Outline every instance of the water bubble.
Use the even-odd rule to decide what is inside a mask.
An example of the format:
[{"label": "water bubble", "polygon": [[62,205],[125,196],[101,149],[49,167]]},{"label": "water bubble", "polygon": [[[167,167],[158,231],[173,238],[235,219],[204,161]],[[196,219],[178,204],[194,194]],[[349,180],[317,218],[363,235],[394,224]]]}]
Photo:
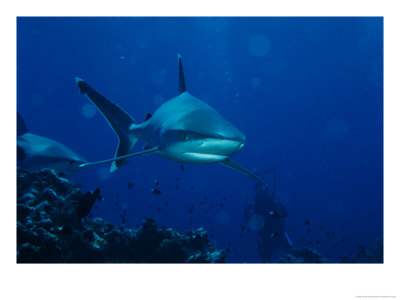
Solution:
[{"label": "water bubble", "polygon": [[167,73],[166,70],[162,69],[163,70],[159,70],[152,72],[151,79],[152,83],[156,85],[160,85],[164,83],[166,74]]},{"label": "water bubble", "polygon": [[253,78],[252,78],[251,82],[251,86],[254,88],[258,87],[260,84],[260,79],[256,77],[255,77]]},{"label": "water bubble", "polygon": [[217,224],[222,225],[228,225],[230,221],[230,215],[229,213],[225,211],[220,211],[216,216],[216,220]]},{"label": "water bubble", "polygon": [[100,180],[108,180],[111,176],[111,174],[108,167],[100,167],[97,171],[97,175]]},{"label": "water bubble", "polygon": [[162,104],[164,102],[164,98],[163,95],[159,94],[157,94],[153,96],[153,103],[158,106]]},{"label": "water bubble", "polygon": [[266,55],[269,51],[271,47],[271,45],[269,40],[266,36],[259,34],[255,35],[249,39],[248,44],[248,49],[251,55],[258,57],[261,57]]},{"label": "water bubble", "polygon": [[136,42],[137,46],[141,49],[145,49],[148,48],[153,41],[153,36],[151,31],[150,31],[144,30],[146,31],[142,31],[136,34]]},{"label": "water bubble", "polygon": [[257,214],[253,214],[250,218],[248,224],[249,222],[249,227],[254,230],[259,230],[263,228],[264,226],[264,219],[261,215]]},{"label": "water bubble", "polygon": [[83,105],[81,110],[82,114],[85,118],[91,118],[96,114],[96,110],[93,106],[93,105],[88,103],[88,104]]},{"label": "water bubble", "polygon": [[42,95],[38,94],[33,94],[35,95],[32,95],[31,101],[34,106],[42,106],[44,103],[44,97]]},{"label": "water bubble", "polygon": [[328,120],[325,125],[325,132],[326,136],[333,140],[339,140],[344,138],[348,133],[348,128],[345,121],[335,118],[331,118],[333,119]]}]

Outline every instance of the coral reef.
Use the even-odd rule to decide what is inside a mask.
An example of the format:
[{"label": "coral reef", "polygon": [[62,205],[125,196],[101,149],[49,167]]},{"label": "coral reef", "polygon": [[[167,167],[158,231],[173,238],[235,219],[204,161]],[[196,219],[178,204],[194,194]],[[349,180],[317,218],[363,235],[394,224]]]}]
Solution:
[{"label": "coral reef", "polygon": [[295,248],[293,248],[289,249],[287,255],[278,259],[278,263],[326,263],[329,261],[328,260],[320,255],[315,249],[305,247],[301,249]]},{"label": "coral reef", "polygon": [[225,261],[226,251],[217,249],[208,239],[208,233],[201,228],[182,233],[170,228],[159,228],[153,219],[149,218],[143,221],[140,229],[131,229],[121,226],[117,227],[98,218],[92,220],[85,218],[96,199],[101,199],[100,190],[83,194],[78,186],[66,179],[58,176],[51,170],[46,170],[33,174],[18,169],[17,178],[17,263],[24,263],[220,263]]},{"label": "coral reef", "polygon": [[370,248],[367,249],[365,246],[360,246],[360,248],[359,253],[355,256],[352,257],[344,256],[341,257],[341,262],[344,263],[383,263],[383,237],[379,237],[381,238],[376,239],[374,245]]}]

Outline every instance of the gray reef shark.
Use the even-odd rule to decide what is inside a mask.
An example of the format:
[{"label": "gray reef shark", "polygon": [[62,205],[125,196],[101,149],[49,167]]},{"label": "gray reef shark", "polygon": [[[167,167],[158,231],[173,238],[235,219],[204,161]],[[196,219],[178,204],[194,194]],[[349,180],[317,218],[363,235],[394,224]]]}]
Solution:
[{"label": "gray reef shark", "polygon": [[21,116],[17,112],[17,167],[30,172],[37,172],[43,169],[52,169],[58,173],[60,172],[66,175],[70,175],[81,169],[80,166],[88,161],[64,145],[51,139],[28,132],[27,128]]},{"label": "gray reef shark", "polygon": [[[197,164],[205,164],[220,163],[239,171],[265,184],[262,179],[229,159],[231,156],[243,148],[246,142],[245,135],[213,108],[201,100],[193,96],[187,91],[182,64],[181,56],[178,54],[179,72],[179,92],[178,96],[167,101],[158,108],[153,115],[149,114],[144,122],[138,124],[133,117],[89,86],[85,81],[77,77],[75,79],[81,94],[85,94],[103,115],[119,138],[119,144],[114,158],[96,162],[82,164],[81,167],[103,163],[112,162],[110,170],[112,172],[118,169],[129,157],[147,154],[157,154],[166,159],[180,163]],[[143,139],[147,144],[141,152],[131,153],[138,139]]]}]

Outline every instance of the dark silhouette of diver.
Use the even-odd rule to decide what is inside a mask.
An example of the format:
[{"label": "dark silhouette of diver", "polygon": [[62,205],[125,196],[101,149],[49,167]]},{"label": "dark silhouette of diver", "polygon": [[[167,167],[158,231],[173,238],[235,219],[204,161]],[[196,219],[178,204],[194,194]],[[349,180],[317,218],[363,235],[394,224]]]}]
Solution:
[{"label": "dark silhouette of diver", "polygon": [[245,212],[245,219],[253,229],[256,229],[260,239],[260,243],[258,245],[258,252],[264,262],[270,262],[274,255],[285,254],[287,250],[292,247],[292,243],[285,230],[284,218],[287,217],[287,209],[280,201],[279,197],[276,197],[276,192],[277,188],[275,167],[272,167],[264,171],[256,174],[260,176],[272,171],[273,179],[273,184],[272,191],[269,187],[257,182],[255,186],[256,193],[253,200],[247,208]]}]

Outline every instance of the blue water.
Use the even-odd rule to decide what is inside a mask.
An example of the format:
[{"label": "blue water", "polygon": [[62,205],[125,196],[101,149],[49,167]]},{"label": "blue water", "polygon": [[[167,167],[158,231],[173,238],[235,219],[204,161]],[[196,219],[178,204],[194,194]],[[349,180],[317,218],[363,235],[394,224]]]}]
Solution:
[{"label": "blue water", "polygon": [[[277,176],[277,195],[288,211],[284,226],[295,247],[312,247],[331,262],[338,262],[341,256],[352,256],[358,253],[360,245],[372,246],[376,238],[383,236],[383,18],[17,18],[17,107],[30,131],[62,142],[91,161],[111,158],[115,153],[117,138],[102,116],[92,110],[86,97],[80,95],[74,80],[75,75],[83,78],[94,88],[129,112],[138,121],[144,120],[147,113],[153,113],[162,102],[177,95],[178,83],[177,54],[182,55],[187,87],[191,93],[211,105],[246,134],[248,144],[232,158],[251,171],[262,171],[274,165]],[[183,230],[204,227],[218,247],[231,249],[227,262],[261,262],[257,249],[260,238],[256,230],[241,230],[241,223],[249,228],[244,218],[244,211],[255,195],[255,181],[222,165],[184,165],[184,171],[179,164],[151,155],[131,159],[128,164],[113,174],[108,173],[109,165],[93,166],[73,175],[71,179],[86,191],[100,186],[104,200],[93,207],[92,216],[129,227],[137,227],[146,216],[154,218],[158,224]],[[335,238],[328,239],[326,231],[335,232]],[[161,195],[152,194],[151,188],[160,189]],[[272,182],[272,174],[264,175],[265,181]],[[134,151],[141,151],[143,144],[138,144]],[[303,224],[310,219],[311,225]]]}]

